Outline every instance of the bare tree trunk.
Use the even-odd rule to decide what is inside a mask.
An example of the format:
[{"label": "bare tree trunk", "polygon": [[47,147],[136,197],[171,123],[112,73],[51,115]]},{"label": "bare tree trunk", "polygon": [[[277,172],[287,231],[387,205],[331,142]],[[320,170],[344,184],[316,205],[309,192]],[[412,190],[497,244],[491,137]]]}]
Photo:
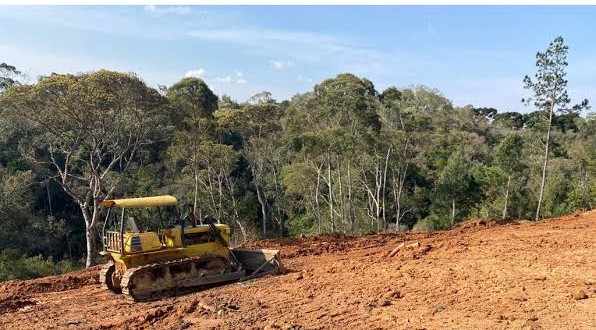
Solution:
[{"label": "bare tree trunk", "polygon": [[352,189],[351,170],[351,163],[352,162],[348,161],[348,167],[347,171],[348,181],[348,220],[351,228],[351,232],[354,233],[355,231],[355,217],[353,213]]},{"label": "bare tree trunk", "polygon": [[590,192],[588,188],[589,177],[588,176],[588,170],[585,170],[583,186],[584,195],[587,201],[588,201],[588,205],[589,209],[593,209],[592,204],[592,199],[590,198],[589,197]]},{"label": "bare tree trunk", "polygon": [[239,222],[239,217],[237,207],[237,203],[235,198],[233,195],[233,193],[231,193],[233,206],[234,218],[235,221],[240,229],[243,238],[243,242],[246,242],[247,240],[247,236],[246,231],[244,227],[240,221]]},{"label": "bare tree trunk", "polygon": [[[90,214],[89,210],[86,203],[79,203],[80,208],[85,222],[86,248],[86,267],[90,267],[95,264],[96,244],[96,234],[97,236],[96,227],[97,223],[96,219],[98,215],[97,210],[95,210]],[[96,208],[96,206],[93,207]]]},{"label": "bare tree trunk", "polygon": [[386,212],[385,207],[386,184],[387,174],[388,162],[391,151],[391,148],[389,148],[385,159],[385,165],[383,174],[382,193],[382,208],[383,216],[384,230],[387,230]]},{"label": "bare tree trunk", "polygon": [[344,199],[342,185],[341,169],[340,164],[341,164],[338,160],[337,174],[338,178],[339,192],[338,207],[340,211],[340,220],[339,224],[342,226],[340,230],[342,232],[344,232],[345,210]]},{"label": "bare tree trunk", "polygon": [[262,220],[263,232],[263,236],[266,237],[267,223],[266,209],[265,202],[263,199],[260,189],[258,184],[256,184],[257,197],[259,202],[261,206]]},{"label": "bare tree trunk", "polygon": [[[198,211],[199,222],[202,226],[203,223],[202,208],[200,207],[199,206]],[[197,212],[196,210],[195,212]]]},{"label": "bare tree trunk", "polygon": [[277,169],[276,165],[275,163],[272,167],[273,176],[274,180],[275,196],[275,208],[277,212],[277,221],[279,225],[279,237],[283,237],[284,229],[284,219],[282,207],[282,201],[283,199],[280,184],[280,180]]},{"label": "bare tree trunk", "polygon": [[367,199],[368,205],[366,209],[367,210],[367,214],[369,217],[371,221],[371,229],[374,228],[375,224],[374,205],[374,201],[373,203],[374,197],[370,192],[370,190],[368,195],[367,193]]},{"label": "bare tree trunk", "polygon": [[86,267],[90,267],[94,265],[95,263],[95,257],[96,249],[95,245],[96,233],[96,228],[86,224],[86,253],[87,251],[86,260]]},{"label": "bare tree trunk", "polygon": [[328,179],[329,199],[330,217],[332,233],[333,232],[335,232],[335,227],[333,201],[333,190],[331,178],[331,170],[330,161],[329,159],[328,168]]},{"label": "bare tree trunk", "polygon": [[507,214],[508,198],[510,186],[511,176],[511,174],[509,174],[507,183],[506,190],[504,206],[502,214],[502,218],[503,220],[506,218]]},{"label": "bare tree trunk", "polygon": [[377,232],[380,230],[379,225],[380,225],[381,209],[381,199],[380,199],[382,175],[379,162],[378,164],[377,162],[376,169],[376,173],[375,184],[376,182],[375,192],[376,208],[375,213],[377,228]]},{"label": "bare tree trunk", "polygon": [[[193,212],[195,212],[196,213],[198,209],[198,188],[199,184],[198,177],[198,173],[195,172],[193,177],[194,181],[194,193],[193,208]],[[200,214],[199,213],[199,219],[201,225],[202,223],[202,218]]]},{"label": "bare tree trunk", "polygon": [[363,179],[360,180],[367,192],[367,199],[368,203],[367,212],[368,215],[371,219],[371,229],[376,227],[377,232],[379,230],[380,200],[379,201],[380,189],[380,172],[378,164],[376,164],[374,173],[375,185],[374,187],[370,187],[367,182],[367,178],[366,173],[363,173]]},{"label": "bare tree trunk", "polygon": [[316,215],[318,223],[318,232],[320,235],[321,231],[321,219],[320,204],[319,200],[320,190],[320,174],[318,170],[317,172],[317,182],[315,192]]},{"label": "bare tree trunk", "polygon": [[399,227],[401,210],[400,197],[401,194],[398,185],[398,180],[395,179],[395,174],[393,168],[392,170],[392,174],[393,190],[392,188],[395,204],[395,209],[396,225],[395,232],[399,232]]},{"label": "bare tree trunk", "polygon": [[[226,175],[225,177],[225,181],[228,189],[230,193],[230,198],[232,206],[233,220],[238,226],[241,232],[243,242],[247,242],[247,236],[245,228],[239,220],[239,217],[237,205],[237,200],[234,195],[234,186],[231,180],[230,176]],[[232,220],[230,220],[230,225],[232,222]]]},{"label": "bare tree trunk", "polygon": [[219,203],[219,209],[217,221],[219,223],[221,223],[221,218],[222,220],[224,213],[225,215],[223,204],[223,197],[224,197],[223,193],[223,189],[222,182],[223,180],[221,176],[221,173],[219,173],[217,179],[218,183]]},{"label": "bare tree trunk", "polygon": [[53,216],[52,203],[50,191],[49,184],[50,186],[50,182],[48,179],[46,186],[46,190],[48,199],[48,203],[50,216]]},{"label": "bare tree trunk", "polygon": [[550,141],[550,137],[553,115],[554,109],[552,105],[549,114],[549,118],[546,139],[545,149],[541,183],[538,203],[536,213],[535,219],[537,222],[540,218],[540,214],[543,197],[545,183],[547,170],[548,160]]},{"label": "bare tree trunk", "polygon": [[451,217],[451,226],[453,226],[455,221],[455,217],[456,207],[455,199],[456,198],[452,197],[451,202],[452,206]]}]

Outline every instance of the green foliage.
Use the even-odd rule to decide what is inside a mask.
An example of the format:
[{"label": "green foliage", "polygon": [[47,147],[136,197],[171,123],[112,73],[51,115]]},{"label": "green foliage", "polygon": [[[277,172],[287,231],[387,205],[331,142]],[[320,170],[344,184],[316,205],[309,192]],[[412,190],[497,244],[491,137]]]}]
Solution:
[{"label": "green foliage", "polygon": [[[92,215],[94,204],[103,198],[171,194],[177,196],[185,213],[192,208],[199,219],[209,214],[232,226],[234,242],[263,237],[310,234],[332,231],[357,234],[374,231],[443,230],[468,217],[531,218],[540,193],[544,129],[548,128],[544,108],[534,113],[500,112],[494,108],[456,107],[437,90],[422,86],[399,89],[391,86],[379,94],[370,80],[347,73],[320,82],[310,91],[286,101],[276,101],[269,92],[261,92],[242,103],[225,96],[218,98],[203,80],[188,77],[159,92],[148,87],[133,74],[102,71],[78,75],[51,75],[29,85],[14,84],[0,95],[0,251],[0,280],[51,275],[78,265],[67,262],[84,258],[86,223],[80,217]],[[553,119],[549,174],[544,193],[544,216],[553,216],[596,206],[596,116],[591,112],[585,118],[572,111],[560,111]],[[137,217],[156,217],[140,209]],[[532,89],[545,87],[533,81]],[[99,215],[94,224],[102,224]]]},{"label": "green foliage", "polygon": [[[562,113],[563,115],[577,113],[581,110],[589,108],[587,98],[579,104],[569,107],[571,100],[566,89],[568,82],[566,78],[568,47],[565,43],[562,37],[558,36],[552,41],[544,52],[538,52],[536,55],[536,63],[537,71],[535,75],[535,80],[526,75],[523,80],[525,89],[529,89],[533,91],[534,97],[526,100],[522,99],[522,102],[528,103],[532,102],[539,110],[528,115],[533,119],[524,121],[531,127],[537,127],[542,130],[545,129],[539,126],[546,125],[546,130],[544,160],[542,168],[542,175],[535,219],[539,220],[541,216],[541,208],[546,184],[548,163],[550,154],[551,134],[553,123],[557,124],[556,118],[556,114]],[[565,131],[566,127],[564,120],[559,126]]]},{"label": "green foliage", "polygon": [[523,165],[522,161],[523,139],[519,134],[511,134],[501,141],[495,152],[495,157],[496,165],[508,174],[512,174],[521,170]]},{"label": "green foliage", "polygon": [[588,106],[588,102],[586,99],[580,104],[567,109],[567,105],[571,102],[566,89],[567,85],[566,74],[568,47],[565,43],[563,38],[559,36],[552,41],[544,52],[538,52],[536,55],[536,64],[537,70],[534,80],[528,76],[524,76],[524,88],[533,90],[534,97],[521,101],[532,102],[539,109],[548,113],[553,111],[560,112],[578,111]]},{"label": "green foliage", "polygon": [[[455,154],[450,156],[438,179],[438,184],[436,192],[437,201],[443,200],[443,208],[448,205],[451,213],[450,220],[451,226],[456,221],[468,214],[470,209],[478,204],[482,199],[482,191],[481,186],[477,178],[478,174],[475,177],[471,164],[461,154]],[[477,172],[483,174],[482,169]]]},{"label": "green foliage", "polygon": [[448,229],[450,226],[450,220],[448,215],[441,215],[433,213],[428,216],[422,219],[418,220],[411,230],[416,231],[432,231]]},{"label": "green foliage", "polygon": [[493,125],[498,126],[510,129],[521,130],[524,126],[524,117],[521,113],[515,112],[503,112],[501,113],[497,113],[494,117]]},{"label": "green foliage", "polygon": [[292,236],[308,235],[316,233],[316,227],[314,219],[310,215],[306,214],[302,214],[301,216],[295,217],[288,221],[286,225],[288,230],[288,234]]},{"label": "green foliage", "polygon": [[0,94],[12,86],[19,84],[18,78],[23,74],[13,66],[6,63],[0,63]]},{"label": "green foliage", "polygon": [[190,77],[182,79],[167,90],[166,95],[172,107],[171,114],[171,119],[174,124],[179,124],[186,123],[190,121],[191,123],[199,118],[210,118],[217,109],[218,103],[218,98],[211,90],[204,81],[198,78]]},{"label": "green foliage", "polygon": [[99,204],[103,198],[110,198],[133,162],[141,159],[145,148],[152,145],[151,138],[164,126],[161,110],[165,100],[156,90],[149,88],[135,74],[126,74],[104,70],[95,72],[77,75],[64,75],[54,74],[41,78],[36,84],[13,86],[0,96],[2,107],[14,122],[23,123],[28,133],[18,141],[22,156],[28,158],[44,178],[58,184],[79,207],[89,239],[87,246],[87,266],[92,264],[96,246],[96,229],[99,222]]},{"label": "green foliage", "polygon": [[473,108],[472,110],[477,116],[484,117],[488,119],[492,119],[496,116],[498,112],[497,109],[493,108],[489,108],[484,107],[480,108]]},{"label": "green foliage", "polygon": [[378,131],[381,126],[378,111],[379,103],[377,93],[370,81],[359,78],[351,74],[341,74],[333,79],[327,79],[315,87],[312,96],[306,100],[305,105],[301,102],[291,103],[286,112],[286,129],[290,131],[303,131],[305,127],[310,131],[322,130],[334,125],[350,128],[350,133],[374,131]]},{"label": "green foliage", "polygon": [[72,271],[81,267],[70,261],[66,260],[59,262],[54,262],[53,257],[45,258],[40,255],[30,257],[20,254],[18,250],[12,249],[7,249],[0,251],[0,281],[19,279],[21,280],[47,276],[56,275]]}]

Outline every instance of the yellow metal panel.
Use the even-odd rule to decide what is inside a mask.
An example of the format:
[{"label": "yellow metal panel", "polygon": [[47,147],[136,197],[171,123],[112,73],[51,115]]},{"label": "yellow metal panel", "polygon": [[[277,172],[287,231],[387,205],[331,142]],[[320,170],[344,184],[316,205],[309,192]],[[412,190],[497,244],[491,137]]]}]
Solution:
[{"label": "yellow metal panel", "polygon": [[176,205],[177,201],[175,197],[168,195],[162,195],[164,196],[159,196],[136,198],[107,200],[102,201],[101,205],[105,207],[130,208],[152,207],[163,206]]},{"label": "yellow metal panel", "polygon": [[[165,243],[166,247],[177,247],[182,246],[181,236],[181,232],[180,227],[174,227],[176,228],[162,230],[161,232],[165,238]],[[191,227],[189,226],[185,227],[184,232],[185,234],[200,233],[206,233],[210,231],[209,225],[197,225],[197,227]],[[223,224],[214,224],[220,231],[222,236],[227,243],[230,239],[230,226]]]},{"label": "yellow metal panel", "polygon": [[125,246],[124,244],[125,253],[129,254],[132,253],[138,253],[154,251],[162,249],[162,247],[157,233],[153,232],[147,232],[143,233],[125,233],[124,238]]}]

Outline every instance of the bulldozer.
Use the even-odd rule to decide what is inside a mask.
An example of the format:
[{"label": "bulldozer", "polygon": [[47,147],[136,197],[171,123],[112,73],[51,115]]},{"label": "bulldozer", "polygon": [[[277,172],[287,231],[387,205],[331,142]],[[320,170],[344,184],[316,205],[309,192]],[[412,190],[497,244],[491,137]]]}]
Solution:
[{"label": "bulldozer", "polygon": [[259,249],[255,250],[230,248],[231,229],[227,224],[215,223],[213,216],[204,217],[204,224],[197,224],[192,210],[186,217],[182,217],[175,196],[165,195],[148,197],[104,200],[101,204],[106,210],[106,217],[102,231],[103,250],[99,253],[108,259],[107,263],[102,267],[99,274],[101,286],[106,289],[127,295],[132,301],[145,301],[175,294],[182,290],[235,281],[243,281],[270,274],[277,274],[285,272],[278,250]]}]

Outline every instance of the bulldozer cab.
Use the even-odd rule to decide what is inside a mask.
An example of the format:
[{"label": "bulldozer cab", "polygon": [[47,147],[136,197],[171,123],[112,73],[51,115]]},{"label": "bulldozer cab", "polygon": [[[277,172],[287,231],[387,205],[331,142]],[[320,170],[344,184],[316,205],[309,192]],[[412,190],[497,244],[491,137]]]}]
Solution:
[{"label": "bulldozer cab", "polygon": [[103,239],[104,251],[118,253],[122,255],[141,252],[148,252],[158,250],[169,244],[174,245],[174,239],[167,236],[171,231],[166,228],[184,228],[184,223],[176,206],[177,200],[171,195],[139,198],[104,200],[101,204],[108,209],[103,228]]}]

